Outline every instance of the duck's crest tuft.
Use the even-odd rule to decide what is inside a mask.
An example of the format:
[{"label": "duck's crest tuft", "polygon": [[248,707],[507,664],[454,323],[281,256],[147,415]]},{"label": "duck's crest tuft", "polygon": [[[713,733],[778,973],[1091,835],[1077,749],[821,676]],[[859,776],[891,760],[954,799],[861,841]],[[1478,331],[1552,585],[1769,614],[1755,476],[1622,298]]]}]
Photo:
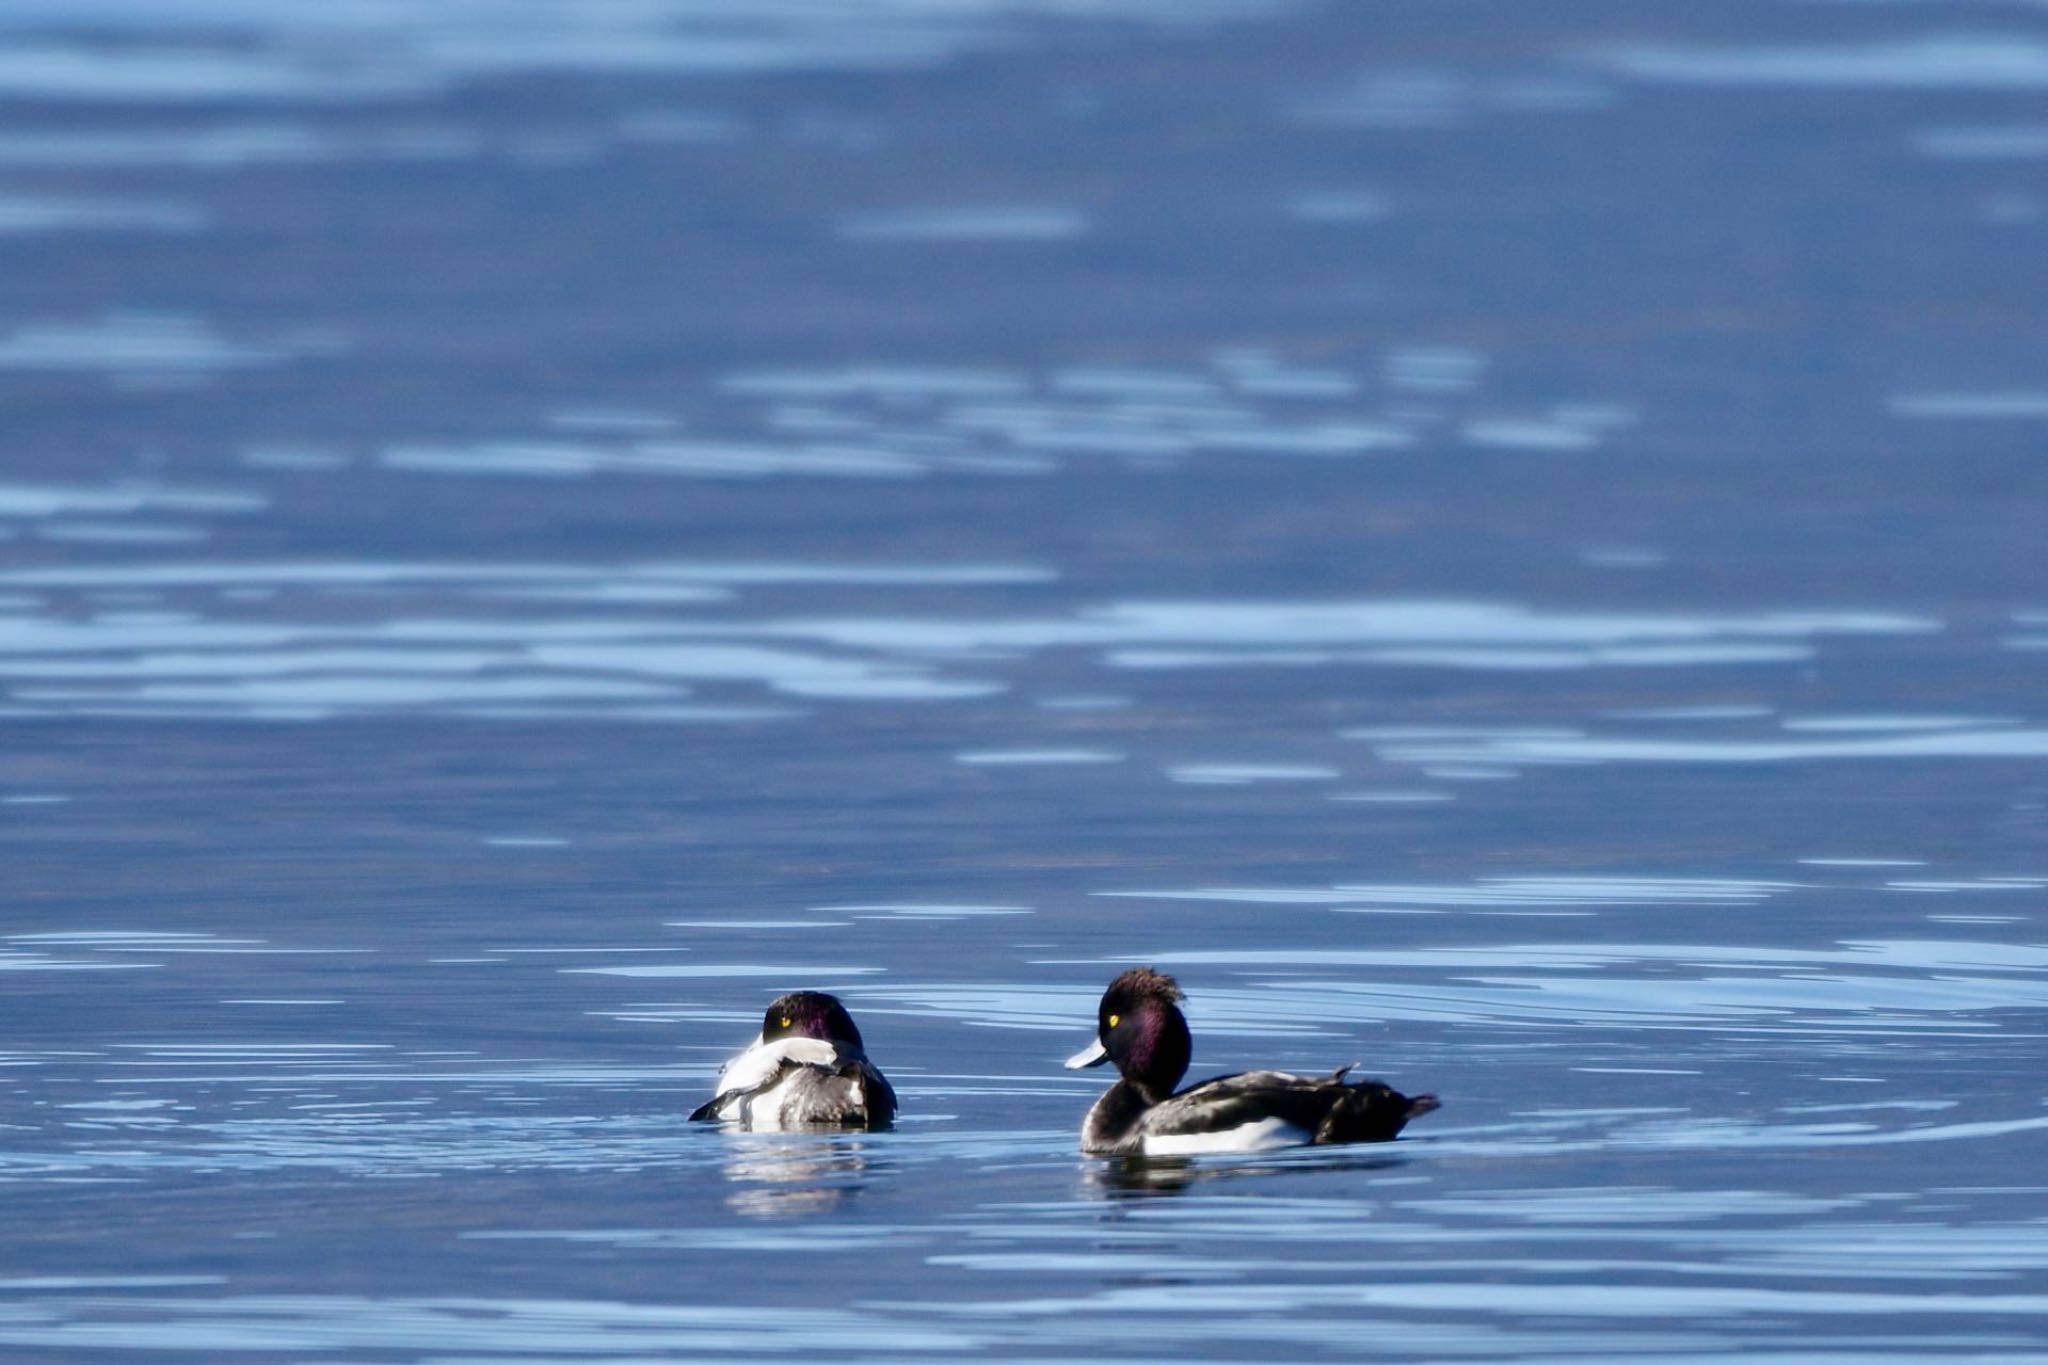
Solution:
[{"label": "duck's crest tuft", "polygon": [[1109,986],[1109,993],[1122,992],[1134,997],[1155,999],[1168,1004],[1177,1004],[1185,998],[1175,979],[1148,966],[1131,968],[1118,976]]}]

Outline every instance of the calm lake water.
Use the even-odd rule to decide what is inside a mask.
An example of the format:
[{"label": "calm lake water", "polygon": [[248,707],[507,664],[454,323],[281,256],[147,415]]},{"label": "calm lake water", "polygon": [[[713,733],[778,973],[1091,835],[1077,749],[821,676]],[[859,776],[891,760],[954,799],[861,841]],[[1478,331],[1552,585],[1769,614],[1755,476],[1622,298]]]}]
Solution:
[{"label": "calm lake water", "polygon": [[[11,0],[0,12],[0,1350],[5,1361],[518,1364],[779,1359],[1997,1362],[2048,1357],[2048,11],[2029,3],[1291,3],[1286,0],[638,0],[634,3]],[[1347,1063],[1445,1103],[1394,1145],[1123,1168],[1074,1150],[1101,1073],[1062,1072],[1109,977],[1142,961],[1188,988],[1198,1074]],[[682,1123],[774,993],[804,986],[844,996],[903,1099],[894,1132],[752,1137]]]}]

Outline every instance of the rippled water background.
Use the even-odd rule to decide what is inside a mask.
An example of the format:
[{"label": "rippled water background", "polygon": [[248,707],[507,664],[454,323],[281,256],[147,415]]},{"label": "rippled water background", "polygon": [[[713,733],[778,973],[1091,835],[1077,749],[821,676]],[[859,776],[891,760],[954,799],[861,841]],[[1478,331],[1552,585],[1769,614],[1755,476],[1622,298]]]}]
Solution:
[{"label": "rippled water background", "polygon": [[[0,10],[0,1123],[0,1355],[9,1361],[584,1362],[780,1358],[1996,1361],[2048,1361],[2048,708],[2048,270],[2048,14],[2034,3],[1378,4],[1261,0],[639,0],[629,4],[15,0]],[[1100,1077],[1060,1072],[1107,977],[1133,961],[1177,972],[1190,992],[1198,1071],[1346,1063],[1446,1101],[1396,1146],[1126,1171],[1077,1158],[1074,1133]],[[776,990],[843,994],[903,1097],[904,1123],[884,1135],[748,1138],[680,1123]]]}]

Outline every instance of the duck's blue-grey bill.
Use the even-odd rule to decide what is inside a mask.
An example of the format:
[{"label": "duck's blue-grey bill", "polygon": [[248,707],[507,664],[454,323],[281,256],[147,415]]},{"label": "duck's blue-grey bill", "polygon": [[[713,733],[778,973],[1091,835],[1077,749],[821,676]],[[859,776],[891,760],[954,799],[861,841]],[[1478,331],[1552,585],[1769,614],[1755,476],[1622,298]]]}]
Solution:
[{"label": "duck's blue-grey bill", "polygon": [[1067,1059],[1064,1065],[1068,1069],[1081,1069],[1098,1065],[1108,1060],[1109,1055],[1099,1039],[1091,1042],[1088,1046]]}]

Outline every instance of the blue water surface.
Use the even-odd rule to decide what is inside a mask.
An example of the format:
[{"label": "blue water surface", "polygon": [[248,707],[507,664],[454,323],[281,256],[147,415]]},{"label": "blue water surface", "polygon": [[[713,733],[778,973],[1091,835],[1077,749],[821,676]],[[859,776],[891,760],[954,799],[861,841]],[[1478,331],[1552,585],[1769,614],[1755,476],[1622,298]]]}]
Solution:
[{"label": "blue water surface", "polygon": [[[11,1362],[506,1365],[732,1360],[1703,1362],[2048,1362],[2048,270],[2048,10],[1912,0],[1370,4],[1338,0],[444,0],[13,0],[0,17],[0,1357]],[[1062,1071],[1111,975],[1143,962],[1187,988],[1197,1072],[1348,1064],[1445,1103],[1390,1145],[1127,1166],[1080,1158],[1075,1137],[1102,1076]],[[893,1132],[751,1136],[683,1122],[776,992],[838,992],[903,1098]]]}]

